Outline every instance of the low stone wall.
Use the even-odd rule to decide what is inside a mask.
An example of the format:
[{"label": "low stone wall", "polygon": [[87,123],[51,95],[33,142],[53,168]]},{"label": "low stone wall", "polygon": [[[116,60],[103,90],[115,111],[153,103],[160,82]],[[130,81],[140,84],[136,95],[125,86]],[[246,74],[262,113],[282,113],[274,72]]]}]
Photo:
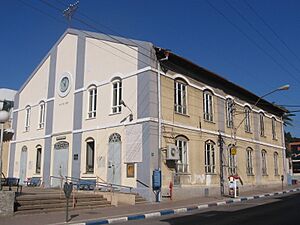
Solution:
[{"label": "low stone wall", "polygon": [[15,192],[11,191],[0,191],[0,216],[4,216],[13,215],[14,211],[14,210]]}]

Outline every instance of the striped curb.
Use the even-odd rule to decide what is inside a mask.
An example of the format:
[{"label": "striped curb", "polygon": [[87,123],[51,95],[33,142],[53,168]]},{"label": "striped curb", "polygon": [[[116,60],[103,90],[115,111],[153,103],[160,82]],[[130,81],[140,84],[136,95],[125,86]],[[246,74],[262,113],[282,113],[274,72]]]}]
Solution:
[{"label": "striped curb", "polygon": [[186,207],[184,208],[170,209],[159,211],[143,214],[129,215],[129,216],[114,218],[106,219],[102,219],[90,221],[79,223],[72,223],[72,225],[96,225],[107,224],[118,223],[135,220],[142,220],[150,218],[160,217],[161,216],[177,214],[184,213],[197,210],[218,206],[225,205],[233,203],[246,201],[261,198],[280,195],[295,192],[300,191],[300,187],[296,189],[292,189],[287,191],[283,191],[271,193],[264,194],[262,195],[256,195],[247,197],[243,197],[234,199],[230,199],[225,201],[216,202],[207,204],[203,204],[196,206]]}]

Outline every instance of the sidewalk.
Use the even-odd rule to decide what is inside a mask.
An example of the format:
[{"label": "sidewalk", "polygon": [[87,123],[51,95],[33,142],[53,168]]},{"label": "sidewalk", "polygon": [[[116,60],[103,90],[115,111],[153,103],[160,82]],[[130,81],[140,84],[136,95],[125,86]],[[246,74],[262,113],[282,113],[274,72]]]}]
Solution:
[{"label": "sidewalk", "polygon": [[[143,219],[151,217],[177,213],[202,208],[206,208],[212,206],[228,204],[234,202],[247,200],[255,198],[264,197],[271,193],[282,194],[281,188],[274,188],[270,189],[259,189],[242,193],[240,197],[237,199],[217,197],[203,197],[188,199],[177,201],[166,200],[166,201],[159,203],[151,203],[132,206],[124,205],[116,207],[109,207],[91,210],[70,211],[69,215],[72,219],[68,223],[73,224],[79,223],[84,224],[89,221],[104,222],[101,224],[106,224],[118,221],[126,221],[132,219]],[[0,217],[0,225],[15,225],[13,224],[32,225],[57,224],[65,224],[65,211],[61,212],[57,212],[26,215],[17,215],[9,217]],[[285,191],[294,190],[300,191],[300,185],[295,185],[293,186],[285,187]]]}]

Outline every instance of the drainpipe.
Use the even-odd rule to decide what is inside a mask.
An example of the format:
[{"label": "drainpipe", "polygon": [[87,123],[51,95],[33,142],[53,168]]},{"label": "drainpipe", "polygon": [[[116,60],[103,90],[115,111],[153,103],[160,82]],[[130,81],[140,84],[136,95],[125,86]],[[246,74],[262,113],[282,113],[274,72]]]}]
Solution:
[{"label": "drainpipe", "polygon": [[158,60],[157,63],[157,76],[158,80],[157,84],[158,92],[158,140],[158,166],[157,164],[158,169],[161,169],[161,157],[162,139],[162,134],[161,127],[162,129],[161,114],[161,81],[160,64]]}]

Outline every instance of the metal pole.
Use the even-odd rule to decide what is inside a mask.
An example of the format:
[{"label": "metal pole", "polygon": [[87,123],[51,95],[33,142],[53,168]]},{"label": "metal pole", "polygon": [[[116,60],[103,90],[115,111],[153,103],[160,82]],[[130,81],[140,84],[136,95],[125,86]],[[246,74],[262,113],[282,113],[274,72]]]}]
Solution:
[{"label": "metal pole", "polygon": [[224,177],[223,164],[224,166],[223,161],[223,139],[221,133],[219,133],[219,138],[218,142],[219,140],[220,156],[219,154],[220,158],[220,190],[221,196],[224,196]]},{"label": "metal pole", "polygon": [[69,219],[68,212],[69,208],[68,207],[69,203],[69,199],[67,196],[66,207],[66,223],[68,223],[68,217]]},{"label": "metal pole", "polygon": [[2,155],[3,145],[4,129],[4,123],[1,123],[0,132],[0,191],[2,191]]}]

